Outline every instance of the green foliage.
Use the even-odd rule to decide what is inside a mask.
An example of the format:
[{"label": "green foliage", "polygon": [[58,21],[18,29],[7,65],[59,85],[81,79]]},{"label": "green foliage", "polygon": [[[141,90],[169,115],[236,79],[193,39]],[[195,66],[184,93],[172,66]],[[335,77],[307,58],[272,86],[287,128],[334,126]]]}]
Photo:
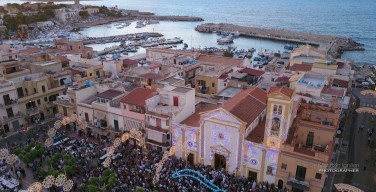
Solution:
[{"label": "green foliage", "polygon": [[85,18],[89,16],[89,13],[86,11],[79,11],[79,16]]},{"label": "green foliage", "polygon": [[89,180],[88,185],[83,187],[84,189],[84,191],[90,192],[94,192],[109,191],[116,183],[116,177],[114,173],[109,169],[107,169],[103,171],[102,176],[98,177],[90,177]]},{"label": "green foliage", "polygon": [[46,151],[46,149],[43,145],[39,144],[31,143],[24,149],[26,150],[23,151],[19,149],[16,149],[15,152],[16,156],[18,153],[19,158],[26,164],[28,164],[32,162],[36,159],[41,157]]},{"label": "green foliage", "polygon": [[233,57],[233,53],[228,51],[224,51],[223,56],[226,57]]},{"label": "green foliage", "polygon": [[142,188],[138,188],[134,191],[137,192],[144,192],[146,191]]},{"label": "green foliage", "polygon": [[55,14],[53,10],[54,9],[48,9],[44,8],[43,11],[40,11],[36,14],[38,15],[30,16],[26,16],[21,13],[22,12],[19,13],[14,17],[11,16],[6,14],[3,19],[4,23],[8,30],[12,31],[16,31],[17,30],[19,25],[24,24],[28,25],[29,24],[48,20],[54,18]]}]

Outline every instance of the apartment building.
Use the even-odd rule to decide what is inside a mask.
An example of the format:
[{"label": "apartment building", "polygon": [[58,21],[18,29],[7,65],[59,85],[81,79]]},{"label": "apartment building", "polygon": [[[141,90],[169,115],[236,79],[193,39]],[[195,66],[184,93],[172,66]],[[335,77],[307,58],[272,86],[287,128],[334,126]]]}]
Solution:
[{"label": "apartment building", "polygon": [[146,140],[147,148],[156,148],[164,150],[171,146],[171,131],[170,131],[172,123],[179,123],[190,116],[195,112],[195,92],[193,88],[182,87],[166,85],[157,91],[159,94],[154,96],[150,98],[145,101],[146,105],[145,122],[146,120]]}]

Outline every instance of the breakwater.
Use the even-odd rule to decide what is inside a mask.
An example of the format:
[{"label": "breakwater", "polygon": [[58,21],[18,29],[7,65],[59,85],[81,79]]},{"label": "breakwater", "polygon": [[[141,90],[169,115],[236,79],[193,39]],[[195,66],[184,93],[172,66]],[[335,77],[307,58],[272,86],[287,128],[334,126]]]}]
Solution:
[{"label": "breakwater", "polygon": [[217,32],[229,32],[238,31],[241,36],[247,37],[267,39],[271,40],[280,41],[288,43],[299,44],[309,44],[314,46],[318,46],[320,49],[325,50],[328,54],[334,58],[339,58],[344,51],[360,50],[364,50],[360,45],[360,44],[349,38],[338,36],[324,35],[311,33],[299,32],[282,29],[269,29],[252,27],[248,27],[231,24],[223,23],[216,24],[212,23],[207,23],[199,25],[195,28],[196,31],[208,33]]}]

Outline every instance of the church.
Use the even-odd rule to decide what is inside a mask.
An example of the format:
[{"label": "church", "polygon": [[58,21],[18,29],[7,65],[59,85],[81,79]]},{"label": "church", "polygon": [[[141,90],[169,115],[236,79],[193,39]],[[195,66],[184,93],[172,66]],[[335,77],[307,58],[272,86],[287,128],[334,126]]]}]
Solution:
[{"label": "church", "polygon": [[295,116],[299,104],[298,101],[294,101],[294,91],[286,87],[272,87],[267,92],[259,88],[255,88],[244,90],[221,105],[214,105],[206,104],[198,108],[194,114],[179,124],[174,124],[172,128],[172,144],[177,147],[176,156],[186,159],[191,163],[198,163],[211,166],[217,169],[223,169],[231,173],[235,173],[247,177],[251,177],[259,181],[266,181],[270,183],[275,183],[276,179],[279,154],[281,150],[282,144],[286,139],[291,125]]}]

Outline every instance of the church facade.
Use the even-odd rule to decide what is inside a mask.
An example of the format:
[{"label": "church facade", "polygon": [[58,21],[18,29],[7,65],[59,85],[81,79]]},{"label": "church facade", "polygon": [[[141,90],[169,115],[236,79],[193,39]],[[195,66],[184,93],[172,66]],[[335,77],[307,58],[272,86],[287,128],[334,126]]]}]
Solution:
[{"label": "church facade", "polygon": [[281,144],[287,136],[288,129],[291,119],[293,100],[293,92],[290,88],[272,89],[267,93],[263,89],[255,88],[250,90],[245,90],[229,100],[222,106],[202,106],[196,113],[180,124],[174,124],[172,130],[172,142],[177,148],[176,156],[187,159],[190,163],[198,163],[206,165],[210,165],[216,169],[223,169],[231,173],[235,173],[247,177],[251,177],[259,181],[267,181],[270,183],[275,183],[277,171],[278,160]]}]

